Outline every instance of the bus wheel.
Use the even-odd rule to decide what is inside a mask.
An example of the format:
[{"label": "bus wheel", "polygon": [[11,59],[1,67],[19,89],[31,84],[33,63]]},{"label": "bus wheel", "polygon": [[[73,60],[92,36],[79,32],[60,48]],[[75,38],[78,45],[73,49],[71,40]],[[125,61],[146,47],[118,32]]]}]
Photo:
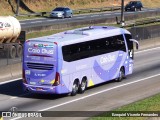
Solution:
[{"label": "bus wheel", "polygon": [[84,93],[87,87],[87,80],[84,78],[83,78],[81,83],[79,87],[79,93],[82,93],[80,94]]},{"label": "bus wheel", "polygon": [[117,82],[121,82],[125,77],[125,72],[123,68],[121,68],[119,72],[119,76],[116,80]]},{"label": "bus wheel", "polygon": [[73,84],[72,89],[71,96],[75,96],[77,94],[78,90],[78,81],[75,80]]}]

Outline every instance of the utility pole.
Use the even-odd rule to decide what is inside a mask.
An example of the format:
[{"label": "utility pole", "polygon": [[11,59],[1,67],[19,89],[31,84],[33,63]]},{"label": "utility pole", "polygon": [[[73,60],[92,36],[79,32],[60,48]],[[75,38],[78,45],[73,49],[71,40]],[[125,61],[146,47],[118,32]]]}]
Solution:
[{"label": "utility pole", "polygon": [[125,23],[124,16],[124,0],[122,0],[121,3],[121,24],[123,27]]},{"label": "utility pole", "polygon": [[19,13],[20,0],[17,0],[17,7],[16,14],[18,17]]}]

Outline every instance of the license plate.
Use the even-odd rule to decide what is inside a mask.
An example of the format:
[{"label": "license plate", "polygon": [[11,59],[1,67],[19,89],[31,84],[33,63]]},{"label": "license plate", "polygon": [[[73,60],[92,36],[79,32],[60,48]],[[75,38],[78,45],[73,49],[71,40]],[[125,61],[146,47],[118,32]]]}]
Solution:
[{"label": "license plate", "polygon": [[40,88],[36,88],[37,91],[42,91],[44,89]]}]

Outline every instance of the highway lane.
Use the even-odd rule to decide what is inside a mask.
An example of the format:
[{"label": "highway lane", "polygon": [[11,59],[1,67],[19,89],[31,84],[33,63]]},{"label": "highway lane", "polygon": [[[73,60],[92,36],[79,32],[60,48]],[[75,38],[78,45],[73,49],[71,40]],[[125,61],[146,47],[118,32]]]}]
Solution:
[{"label": "highway lane", "polygon": [[[60,23],[68,23],[76,21],[88,20],[92,20],[100,18],[113,18],[117,17],[115,16],[120,17],[121,13],[118,11],[114,12],[108,12],[96,13],[88,14],[76,15],[71,18],[59,19],[55,19],[47,17],[47,18],[34,19],[28,20],[20,21],[22,28],[27,28],[39,26],[43,26],[55,24]],[[124,14],[125,16],[137,14],[143,14],[145,12],[157,11],[160,9],[152,9],[146,8],[141,11],[131,12],[124,12]]]},{"label": "highway lane", "polygon": [[114,82],[112,81],[105,84],[99,85],[95,87],[89,89],[83,94],[79,94],[76,96],[72,97],[65,95],[37,95],[33,94],[23,93],[21,85],[21,81],[17,81],[10,83],[4,84],[0,86],[0,111],[8,110],[12,107],[17,107],[19,111],[20,110],[29,111],[40,111],[44,110],[55,111],[104,111],[111,110],[120,106],[145,98],[154,94],[160,93],[160,57],[159,55],[160,51],[160,47],[158,48],[146,51],[138,52],[135,55],[135,66],[134,73],[121,82]]}]

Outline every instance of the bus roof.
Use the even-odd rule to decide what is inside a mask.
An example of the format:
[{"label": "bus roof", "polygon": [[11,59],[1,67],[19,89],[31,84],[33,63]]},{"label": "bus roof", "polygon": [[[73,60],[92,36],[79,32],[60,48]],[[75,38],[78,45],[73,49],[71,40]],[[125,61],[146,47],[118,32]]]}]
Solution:
[{"label": "bus roof", "polygon": [[130,34],[130,32],[125,29],[111,26],[90,26],[88,27],[80,28],[72,30],[67,30],[69,31],[62,32],[48,36],[47,36],[36,38],[28,39],[30,40],[41,41],[52,42],[56,42],[58,44],[65,45],[74,43],[78,43],[79,42],[92,40],[101,38],[106,37],[117,35],[124,33]]}]

